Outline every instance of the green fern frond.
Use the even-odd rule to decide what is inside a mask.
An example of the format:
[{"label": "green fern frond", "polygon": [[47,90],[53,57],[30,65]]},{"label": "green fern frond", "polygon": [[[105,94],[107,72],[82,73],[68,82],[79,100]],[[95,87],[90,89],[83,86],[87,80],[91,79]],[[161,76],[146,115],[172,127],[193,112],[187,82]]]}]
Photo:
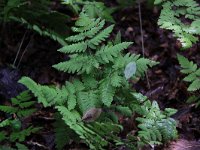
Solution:
[{"label": "green fern frond", "polygon": [[33,132],[34,133],[38,132],[41,128],[37,127],[39,128],[35,128],[31,126],[30,127],[19,132],[12,132],[10,136],[10,141],[12,141],[13,142],[18,140],[20,142],[24,141],[26,137],[30,136]]},{"label": "green fern frond", "polygon": [[120,73],[117,72],[113,72],[115,73],[111,74],[111,85],[114,87],[120,87],[122,85],[123,77],[118,74]]},{"label": "green fern frond", "polygon": [[0,122],[0,128],[7,126],[9,126],[11,123],[10,119],[7,119]]},{"label": "green fern frond", "polygon": [[76,137],[77,138],[73,130],[70,129],[65,123],[62,119],[62,116],[60,114],[56,113],[55,116],[56,121],[55,121],[54,125],[55,139],[56,148],[59,150],[62,150],[66,144],[70,142],[70,139],[72,139],[72,137]]},{"label": "green fern frond", "polygon": [[[0,123],[0,128],[5,128],[5,129],[9,127],[10,130],[8,131],[5,130],[4,137],[2,140],[6,143],[5,139],[8,139],[9,142],[17,142],[17,141],[22,142],[24,141],[26,137],[33,133],[37,132],[37,131],[42,128],[35,128],[31,126],[31,127],[21,130],[22,126],[22,124],[20,120],[24,118],[25,117],[32,115],[37,109],[34,107],[33,107],[35,103],[34,101],[31,101],[32,96],[30,95],[29,91],[24,91],[17,96],[11,99],[12,105],[13,106],[7,106],[1,105],[0,107],[2,112],[8,113],[12,115],[15,115],[16,117],[15,119],[9,118],[1,122]],[[17,145],[17,143],[16,143],[16,147],[21,147],[22,149],[21,145]],[[0,135],[1,136],[3,136],[4,135]],[[1,137],[0,138],[1,140]]]},{"label": "green fern frond", "polygon": [[25,0],[12,0],[6,1],[2,0],[5,2],[0,1],[0,10],[2,6],[2,10],[0,14],[0,21],[1,19],[1,15],[4,22],[5,23],[11,21],[13,21],[19,23],[36,32],[43,36],[47,36],[58,42],[62,45],[65,45],[66,43],[64,40],[65,38],[63,33],[66,29],[66,24],[69,20],[69,16],[66,15],[66,14],[55,11],[50,10],[50,1],[48,0],[35,0],[30,3],[29,1]]},{"label": "green fern frond", "polygon": [[29,150],[29,148],[23,144],[17,143],[16,142],[16,146],[18,150]]},{"label": "green fern frond", "polygon": [[42,93],[41,92],[41,87],[37,85],[37,83],[32,80],[31,79],[27,77],[23,77],[23,78],[19,80],[19,83],[23,83],[26,87],[27,86],[30,91],[37,97],[41,97]]},{"label": "green fern frond", "polygon": [[89,90],[92,89],[96,89],[98,85],[98,82],[94,77],[86,75],[82,75],[82,81],[84,85],[85,89]]},{"label": "green fern frond", "polygon": [[[163,8],[161,12],[160,17],[158,21],[158,24],[161,28],[171,30],[174,32],[174,36],[178,38],[178,39],[181,43],[183,48],[185,49],[191,47],[194,42],[195,44],[198,40],[197,36],[195,36],[200,34],[200,26],[199,28],[200,22],[199,23],[200,15],[200,7],[196,1],[194,0],[176,0],[172,1],[170,0],[168,1],[163,1],[162,6]],[[193,22],[188,25],[187,23],[183,23],[181,20],[181,17],[183,16],[187,19],[189,19]],[[156,1],[155,3],[160,3],[160,1]]]},{"label": "green fern frond", "polygon": [[[38,84],[31,79],[27,77],[24,77],[19,80],[19,83],[22,83],[27,86],[30,91],[36,96],[34,97],[38,97],[39,102],[43,104],[45,107],[50,105],[54,104],[54,99],[56,99],[58,95],[58,93],[56,89],[51,87],[46,86],[42,86]],[[62,99],[63,98],[59,99],[62,100]]]},{"label": "green fern frond", "polygon": [[101,17],[101,18],[106,20],[107,21],[111,22],[115,22],[111,14],[116,10],[114,7],[107,7],[103,4],[105,3],[99,2],[95,2],[97,1],[91,2],[88,1],[84,2],[83,10],[84,9],[86,13],[87,14],[92,18],[94,18]]},{"label": "green fern frond", "polygon": [[138,110],[135,112],[140,112],[141,117],[137,117],[136,120],[139,122],[138,127],[140,129],[138,132],[138,136],[140,137],[141,141],[142,142],[155,145],[156,144],[160,144],[167,141],[172,140],[177,138],[176,123],[176,121],[169,117],[172,115],[177,112],[173,109],[166,109],[165,111],[161,111],[157,103],[158,102],[153,101],[152,103],[144,96],[136,94],[134,94],[136,99],[140,101],[137,102],[142,102],[143,104],[142,106],[137,104],[132,108],[138,107],[138,109],[142,109],[142,111],[138,111]]},{"label": "green fern frond", "polygon": [[[103,146],[107,144],[108,143],[104,140],[98,135],[96,135],[96,138],[91,138],[93,137],[92,135],[96,133],[94,132],[83,125],[83,123],[79,122],[81,119],[81,118],[78,112],[75,111],[71,112],[65,107],[61,106],[57,106],[58,111],[62,114],[63,118],[62,118],[65,122],[71,129],[75,131],[75,133],[79,135],[80,138],[85,140],[88,144],[90,147],[90,149],[94,149],[98,147],[99,149],[103,149],[101,148],[102,144]],[[99,145],[93,145],[98,142]]]},{"label": "green fern frond", "polygon": [[123,50],[128,48],[132,43],[133,42],[124,42],[117,44],[113,46],[110,46],[102,47],[101,50],[96,52],[96,54],[95,54],[98,60],[103,63],[106,62],[104,63],[109,63],[110,61],[113,62],[114,60],[113,56],[114,57],[117,57],[122,50],[123,52]]},{"label": "green fern frond", "polygon": [[185,74],[190,74],[196,71],[197,69],[197,65],[195,64],[191,61],[190,61],[186,58],[185,57],[178,54],[177,56],[179,63],[183,69],[180,71]]},{"label": "green fern frond", "polygon": [[74,86],[76,91],[79,92],[85,90],[85,86],[80,80],[76,79],[73,81]]},{"label": "green fern frond", "polygon": [[22,92],[17,96],[13,98],[11,98],[11,100],[12,106],[10,106],[0,105],[0,110],[6,113],[12,114],[16,114],[19,117],[25,117],[30,115],[36,111],[35,107],[34,109],[33,107],[35,103],[35,101],[31,101],[32,96],[30,95],[29,91],[26,91]]},{"label": "green fern frond", "polygon": [[103,20],[97,24],[88,31],[84,33],[86,37],[91,38],[93,37],[103,28],[105,24],[105,20]]},{"label": "green fern frond", "polygon": [[[123,146],[124,142],[120,140],[120,139],[117,135],[122,129],[123,128],[119,125],[108,122],[106,123],[102,123],[96,122],[93,124],[89,124],[85,125],[79,120],[81,119],[79,114],[75,111],[71,112],[65,107],[61,106],[57,106],[58,111],[62,113],[63,119],[68,126],[82,139],[84,139],[91,149],[97,149],[101,150],[105,149],[105,146],[108,146],[110,140],[111,141],[121,143]],[[95,139],[94,137],[95,135]]]},{"label": "green fern frond", "polygon": [[91,91],[93,90],[86,92],[80,92],[77,94],[77,98],[79,106],[80,109],[82,113],[84,113],[91,108],[95,108],[96,107],[101,106],[101,103],[99,99],[97,93],[98,95],[97,91]]},{"label": "green fern frond", "polygon": [[70,7],[72,7],[75,12],[78,13],[81,9],[82,7],[83,9],[85,14],[86,14],[91,18],[99,18],[99,17],[106,20],[107,21],[114,23],[115,22],[112,16],[112,13],[117,9],[114,7],[106,7],[103,2],[90,1],[84,0],[62,0],[64,4],[70,5]]},{"label": "green fern frond", "polygon": [[69,60],[71,61],[62,62],[55,65],[53,65],[53,67],[59,70],[66,72],[72,73],[79,72],[77,73],[82,73],[86,72],[88,75],[94,68],[98,68],[99,66],[99,64],[96,59],[92,56],[87,56],[79,55],[81,56],[74,57]]},{"label": "green fern frond", "polygon": [[116,106],[115,109],[116,111],[125,116],[130,117],[132,116],[132,111],[129,107],[125,106]]},{"label": "green fern frond", "polygon": [[189,84],[188,91],[195,91],[200,89],[200,84],[199,86],[200,80],[200,79],[198,79],[194,80],[190,85]]},{"label": "green fern frond", "polygon": [[113,100],[114,94],[115,96],[115,91],[116,91],[115,87],[112,86],[109,79],[103,79],[105,80],[101,81],[99,89],[100,89],[100,96],[103,103],[104,104],[109,107],[111,104]]},{"label": "green fern frond", "polygon": [[105,20],[103,20],[98,24],[97,24],[89,30],[85,32],[82,32],[76,35],[68,37],[69,38],[66,38],[67,41],[72,42],[76,42],[81,41],[87,38],[91,38],[95,36],[104,26],[105,24]]},{"label": "green fern frond", "polygon": [[106,40],[108,38],[114,27],[114,25],[112,25],[108,27],[99,33],[94,37],[90,40],[88,41],[88,45],[91,49],[95,49],[96,47],[97,46],[102,42]]},{"label": "green fern frond", "polygon": [[158,64],[157,62],[144,58],[139,58],[136,62],[137,69],[136,72],[136,76],[143,76],[148,69],[148,68]]},{"label": "green fern frond", "polygon": [[189,88],[188,86],[188,91],[195,91],[200,89],[200,70],[197,66],[193,61],[190,61],[186,58],[185,57],[178,54],[177,56],[179,63],[181,66],[182,67],[181,72],[187,75],[183,80],[190,83]]},{"label": "green fern frond", "polygon": [[16,113],[18,117],[24,117],[29,116],[36,112],[38,110],[34,108],[29,108],[24,110],[23,109],[18,111],[17,113]]},{"label": "green fern frond", "polygon": [[73,44],[66,46],[65,46],[62,48],[57,51],[59,51],[65,53],[79,53],[77,52],[81,53],[79,52],[85,52],[85,51],[87,48],[87,44],[83,42],[79,43]]},{"label": "green fern frond", "polygon": [[11,101],[13,105],[18,105],[20,101],[21,102],[25,102],[31,100],[32,96],[30,95],[29,91],[24,91],[20,93],[20,94],[13,98],[11,98]]},{"label": "green fern frond", "polygon": [[19,107],[23,109],[23,108],[27,108],[34,105],[35,103],[35,101],[26,101],[28,102],[23,102],[19,104]]},{"label": "green fern frond", "polygon": [[7,112],[5,113],[13,114],[17,112],[18,110],[19,109],[11,106],[2,106],[1,104],[0,109],[0,111]]},{"label": "green fern frond", "polygon": [[[71,73],[77,73],[80,77],[73,77],[63,85],[60,87],[53,87],[37,84],[31,79],[27,77],[22,78],[19,82],[23,84],[37,97],[39,102],[45,106],[55,106],[68,128],[72,131],[90,147],[90,149],[103,149],[108,148],[109,145],[113,143],[120,145],[133,145],[130,147],[134,147],[134,143],[123,141],[116,135],[122,130],[119,125],[113,124],[113,122],[118,123],[118,116],[114,113],[116,112],[129,117],[135,112],[141,115],[145,115],[148,112],[147,105],[149,109],[152,106],[150,101],[144,102],[145,106],[141,107],[141,104],[134,100],[130,92],[131,92],[129,83],[124,74],[124,70],[129,63],[133,63],[136,64],[135,73],[130,76],[142,77],[149,67],[153,66],[157,63],[148,59],[142,58],[138,55],[131,54],[129,53],[124,55],[123,50],[127,49],[133,42],[120,42],[118,39],[116,43],[108,40],[114,26],[112,25],[104,29],[105,21],[100,19],[92,19],[83,11],[72,29],[74,31],[74,35],[66,39],[69,44],[58,50],[63,53],[69,54],[70,59],[55,65],[53,67],[60,71]],[[102,112],[102,115],[96,121],[89,123],[84,122],[81,116],[93,108],[102,108],[102,110],[110,109],[108,113]],[[61,142],[61,146],[65,145]],[[97,123],[98,120],[102,122]]]},{"label": "green fern frond", "polygon": [[72,30],[75,32],[83,33],[89,31],[96,26],[98,26],[100,21],[101,21],[100,18],[96,19],[92,18],[94,19],[89,18],[85,13],[84,16],[80,16],[82,15],[81,13],[79,18],[76,23],[75,22],[76,27],[72,27]]}]

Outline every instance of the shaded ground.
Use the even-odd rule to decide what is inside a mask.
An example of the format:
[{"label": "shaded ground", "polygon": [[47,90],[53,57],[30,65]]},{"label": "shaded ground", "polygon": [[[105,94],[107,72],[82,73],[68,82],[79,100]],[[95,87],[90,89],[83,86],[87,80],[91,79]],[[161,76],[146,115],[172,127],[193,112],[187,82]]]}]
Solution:
[{"label": "shaded ground", "polygon": [[[179,120],[179,124],[178,128],[180,136],[180,139],[191,140],[199,140],[200,136],[200,127],[199,110],[190,105],[186,104],[185,101],[189,96],[187,89],[187,84],[182,81],[183,76],[180,74],[178,62],[176,58],[176,54],[179,53],[183,54],[200,65],[200,55],[198,51],[200,47],[200,42],[184,52],[180,50],[180,45],[172,35],[171,33],[160,29],[157,25],[157,20],[159,15],[159,11],[157,8],[149,9],[142,5],[142,15],[144,38],[145,56],[161,63],[148,72],[148,78],[150,85],[149,89],[146,78],[142,79],[139,83],[133,85],[138,91],[146,95],[153,100],[157,100],[161,108],[171,107],[178,109],[178,113],[173,117]],[[1,89],[5,89],[0,91],[1,99],[5,100],[17,95],[19,91],[25,89],[17,84],[17,80],[23,75],[29,76],[41,84],[51,84],[64,81],[68,78],[68,75],[63,73],[58,72],[50,66],[63,60],[65,56],[56,51],[60,46],[47,38],[41,37],[31,31],[25,29],[19,25],[13,25],[14,24],[8,26],[4,32],[4,43],[1,43],[0,68],[0,75]],[[142,53],[141,44],[141,37],[139,25],[138,11],[137,4],[135,8],[131,8],[118,11],[113,15],[116,21],[115,33],[121,30],[123,40],[134,41],[134,44],[130,47],[129,51],[133,53]],[[42,109],[33,116],[25,121],[25,123],[31,121],[34,123],[40,122],[44,127],[40,134],[32,137],[31,136],[28,144],[34,148],[53,149],[54,145],[54,141],[53,128],[50,123],[54,122],[51,111],[53,110],[40,108]],[[27,31],[22,47],[22,52],[28,44],[28,50],[23,57],[19,65],[18,69],[12,69],[10,65],[13,64],[18,48],[25,33]],[[13,32],[13,26],[17,29]],[[7,101],[1,101],[0,103],[3,103]],[[20,56],[23,55],[21,51]],[[37,143],[41,144],[40,147]]]}]

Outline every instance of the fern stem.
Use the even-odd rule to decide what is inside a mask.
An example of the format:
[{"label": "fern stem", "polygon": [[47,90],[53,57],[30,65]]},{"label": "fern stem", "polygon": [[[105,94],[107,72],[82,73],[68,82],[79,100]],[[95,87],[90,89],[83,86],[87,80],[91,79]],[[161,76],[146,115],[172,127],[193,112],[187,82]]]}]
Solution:
[{"label": "fern stem", "polygon": [[[140,0],[138,2],[138,8],[139,18],[140,28],[141,40],[142,52],[143,58],[145,54],[144,44],[144,40],[143,29],[142,25],[143,27],[142,23],[142,19],[141,8]],[[149,79],[146,71],[145,74],[147,82],[148,89],[150,89],[150,84]]]},{"label": "fern stem", "polygon": [[26,29],[26,32],[24,34],[19,47],[16,55],[14,61],[12,65],[15,66],[16,64],[17,59],[21,50],[22,46],[24,42],[25,36],[26,38],[27,31]]}]

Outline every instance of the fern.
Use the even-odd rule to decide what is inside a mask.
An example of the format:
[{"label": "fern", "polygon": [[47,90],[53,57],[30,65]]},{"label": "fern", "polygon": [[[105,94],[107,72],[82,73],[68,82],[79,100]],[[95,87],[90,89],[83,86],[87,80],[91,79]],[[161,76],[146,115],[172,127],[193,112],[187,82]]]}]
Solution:
[{"label": "fern", "polygon": [[[63,119],[68,126],[72,129],[78,134],[80,138],[84,139],[91,149],[96,149],[103,150],[105,146],[107,146],[108,145],[110,140],[112,141],[124,143],[115,135],[118,134],[121,130],[122,129],[120,125],[109,123],[102,123],[96,122],[93,124],[84,125],[82,122],[80,122],[81,119],[79,114],[77,113],[79,112],[73,111],[71,112],[66,109],[66,107],[61,106],[57,106],[59,107],[56,107],[61,114],[63,115]],[[95,139],[94,137],[95,135]]]},{"label": "fern", "polygon": [[[150,111],[151,105],[150,101],[146,100],[141,96],[142,101],[145,103],[144,108],[137,98],[132,96],[129,83],[129,80],[124,73],[127,66],[131,63],[135,64],[134,69],[135,71],[130,73],[130,78],[143,77],[148,68],[157,64],[158,63],[145,58],[140,58],[140,55],[136,55],[128,53],[124,55],[123,50],[127,49],[132,43],[130,42],[121,42],[119,37],[116,38],[114,42],[108,40],[113,29],[113,25],[104,28],[105,20],[91,18],[83,11],[80,15],[79,19],[75,22],[75,27],[72,28],[74,35],[67,38],[68,45],[66,45],[57,51],[68,54],[71,59],[52,66],[60,71],[71,73],[76,73],[80,76],[73,78],[60,87],[52,87],[38,84],[28,77],[23,77],[19,82],[25,85],[38,99],[45,107],[50,106],[54,106],[61,116],[64,122],[67,126],[62,126],[59,130],[56,126],[56,135],[58,139],[62,138],[59,132],[64,131],[71,130],[68,136],[74,137],[71,133],[83,140],[92,149],[105,149],[110,146],[117,147],[117,145],[122,145],[136,149],[137,140],[133,141],[120,139],[118,135],[124,128],[118,124],[118,117],[115,112],[117,112],[125,116],[130,116],[134,113],[139,114],[145,120],[151,119],[155,120],[156,128],[162,136],[162,138],[154,138],[143,139],[142,135],[140,136],[144,144],[145,143],[151,143],[154,139],[158,142],[168,141],[168,140],[173,139],[168,132],[166,134],[166,127],[171,126],[175,131],[175,123],[168,125],[169,117],[170,116],[167,111],[165,116],[158,108],[156,109],[164,118],[156,120],[156,116],[150,116],[147,119],[145,115],[149,113],[146,109]],[[90,110],[96,108],[101,108],[106,111],[101,114],[95,121],[88,124],[84,122],[82,117]],[[59,141],[57,141],[57,148],[60,149],[64,147],[65,144],[62,140],[59,147]],[[154,124],[148,128],[150,131],[154,130]],[[158,125],[163,123],[163,129]],[[165,117],[167,121],[165,123]]]},{"label": "fern", "polygon": [[5,24],[12,21],[17,22],[24,25],[28,28],[38,33],[43,36],[47,36],[58,42],[62,45],[64,45],[67,43],[64,41],[64,37],[65,38],[63,33],[66,29],[66,24],[69,20],[69,16],[66,15],[62,13],[60,13],[56,11],[49,10],[50,6],[50,1],[48,0],[36,0],[29,2],[31,1],[25,0],[3,0],[1,1],[0,2],[0,22],[4,23]]},{"label": "fern", "polygon": [[[193,61],[189,61],[188,59],[183,56],[178,54],[177,56],[179,63],[181,67],[181,72],[186,75],[186,77],[182,79],[185,81],[190,83],[189,84],[188,91],[193,92],[194,92],[200,89],[200,70],[197,65]],[[200,104],[200,102],[199,95],[194,95],[190,96],[187,100],[187,103],[196,103],[196,107],[198,107]]]},{"label": "fern", "polygon": [[195,91],[200,89],[200,70],[197,66],[193,61],[190,61],[186,58],[185,57],[178,54],[177,56],[179,63],[180,64],[182,69],[181,68],[181,72],[187,75],[183,80],[190,83],[189,88],[188,86],[188,91]]},{"label": "fern", "polygon": [[64,2],[62,3],[72,7],[75,12],[78,13],[82,10],[81,9],[82,7],[85,11],[87,15],[88,14],[90,17],[91,18],[97,18],[99,17],[106,20],[107,21],[111,22],[115,22],[112,16],[112,13],[117,9],[113,7],[111,8],[106,7],[103,2],[92,1],[84,0],[61,0]]},{"label": "fern", "polygon": [[[81,32],[78,35],[70,37],[66,40],[74,41],[71,39],[81,39],[78,43],[69,45],[62,48],[59,51],[67,53],[70,49],[70,53],[74,53],[79,52],[79,55],[72,55],[70,61],[60,63],[56,65],[53,66],[59,70],[60,70],[71,73],[76,73],[74,72],[82,73],[86,72],[88,74],[96,70],[94,69],[98,69],[99,65],[103,64],[110,61],[114,61],[113,57],[117,57],[118,53],[122,50],[127,48],[131,43],[122,43],[118,45],[112,46],[105,46],[103,45],[97,49],[98,45],[101,43],[106,40],[112,31],[113,27],[114,26],[110,26],[105,29],[101,29],[104,27],[100,24],[99,25],[99,20],[98,18],[96,22],[94,19],[90,19],[86,14],[82,13],[81,12],[80,19],[76,22],[77,26],[81,23],[83,22],[87,22],[86,26],[88,29],[88,25],[92,26],[91,27],[91,28],[86,30],[93,30],[93,34],[97,29],[99,31],[94,34],[95,35],[88,37],[90,38],[85,40],[85,36],[86,37],[87,37],[88,31],[85,32],[85,30],[83,26],[80,27],[75,27],[78,29],[75,29]],[[91,53],[91,55],[87,55],[81,54],[86,52],[87,50],[87,53]],[[94,54],[95,51],[96,51],[96,52],[95,56]],[[84,38],[80,38],[78,37],[84,37]],[[96,49],[94,52],[93,48],[94,49]],[[117,48],[117,50],[114,49]]]},{"label": "fern", "polygon": [[[99,149],[103,146],[107,144],[107,142],[99,137],[101,136],[96,135],[96,138],[92,138],[95,133],[83,125],[83,123],[79,123],[77,122],[81,120],[81,118],[78,112],[75,111],[71,112],[65,107],[61,106],[57,106],[59,107],[56,107],[63,117],[63,119],[68,126],[78,134],[80,138],[84,139],[89,145],[91,149],[94,149],[95,147]],[[98,147],[94,145],[95,143],[99,143]]]},{"label": "fern", "polygon": [[159,107],[156,101],[151,102],[144,96],[140,94],[136,93],[133,93],[134,97],[138,100],[138,105],[136,102],[133,106],[133,109],[136,109],[136,111],[140,116],[135,119],[139,122],[138,127],[140,129],[138,132],[138,136],[140,139],[140,144],[143,145],[147,143],[151,145],[161,144],[163,142],[175,139],[177,138],[176,123],[177,122],[173,119],[169,117],[177,112],[175,111],[177,110],[167,108],[162,112]]},{"label": "fern", "polygon": [[74,131],[69,128],[62,119],[62,116],[60,114],[56,113],[55,116],[56,121],[55,121],[54,125],[55,139],[56,147],[58,150],[62,150],[66,144],[68,144],[72,138],[72,136],[74,140],[75,139],[79,140],[79,138],[75,135]]},{"label": "fern", "polygon": [[[195,44],[198,40],[198,36],[196,36],[200,34],[200,20],[199,22],[200,16],[200,7],[196,1],[194,0],[166,0],[168,1],[162,0],[156,0],[155,3],[156,4],[162,3],[163,10],[162,8],[161,12],[160,17],[158,21],[158,24],[161,28],[171,30],[181,43],[184,50],[185,49],[191,47],[194,42]],[[187,23],[185,23],[181,21],[182,17],[191,21],[190,25],[185,21]]]},{"label": "fern", "polygon": [[28,146],[27,148],[24,144],[16,143],[16,146],[18,150],[28,150]]},{"label": "fern", "polygon": [[[6,129],[7,127],[7,130],[3,131],[0,132],[0,142],[3,142],[6,146],[6,143],[10,144],[12,141],[12,143],[19,142],[24,142],[26,138],[27,137],[34,133],[38,132],[41,128],[39,127],[35,127],[31,126],[27,128],[23,129],[21,129],[21,124],[20,120],[16,119],[7,119],[1,122],[0,121],[0,126],[1,130],[2,128]],[[25,145],[19,144],[21,143],[16,143],[16,147],[21,150],[23,146],[24,150],[25,149]]]},{"label": "fern", "polygon": [[[11,142],[21,142],[25,141],[25,138],[29,136],[31,134],[36,132],[42,128],[36,128],[32,126],[22,129],[22,124],[21,120],[25,117],[27,117],[33,114],[36,110],[34,107],[35,101],[31,101],[32,97],[29,92],[30,91],[24,91],[17,96],[11,99],[12,106],[8,106],[2,105],[0,107],[0,111],[2,111],[11,115],[15,115],[15,119],[10,117],[0,122],[0,128],[3,129],[3,132],[0,132],[0,141],[6,143],[4,144]],[[20,143],[16,143],[17,150],[18,149],[26,149],[26,146],[25,146]],[[8,147],[8,149],[13,149],[10,147]]]},{"label": "fern", "polygon": [[10,141],[15,142],[13,141],[17,141],[21,142],[25,140],[25,138],[29,136],[33,133],[35,133],[41,129],[42,128],[37,127],[39,128],[35,128],[31,126],[26,129],[22,130],[19,132],[20,131],[16,132],[12,132],[10,136]]},{"label": "fern", "polygon": [[195,103],[197,108],[198,106],[199,108],[200,103],[200,99],[199,95],[194,95],[190,96],[187,100],[187,103]]},{"label": "fern", "polygon": [[10,119],[7,119],[0,122],[0,128],[10,125],[11,123]]},{"label": "fern", "polygon": [[11,99],[12,105],[13,106],[10,106],[0,105],[0,111],[2,111],[6,113],[12,114],[16,114],[19,117],[24,117],[29,116],[37,110],[32,106],[35,104],[35,101],[31,101],[31,97],[28,91],[25,91],[23,92],[16,97]]},{"label": "fern", "polygon": [[[74,91],[71,95],[69,89],[74,89],[74,85],[68,82],[61,90],[44,86],[39,85],[30,79],[26,77],[21,79],[20,82],[27,86],[34,94],[44,106],[48,106],[48,105],[68,103],[68,107],[72,110],[76,107],[76,102],[79,102],[79,107],[83,112],[88,109],[95,106],[100,106],[102,102],[105,105],[109,107],[113,101],[116,89],[121,87],[128,82],[124,76],[123,71],[127,64],[131,62],[136,62],[137,67],[136,76],[141,77],[149,67],[147,66],[151,67],[157,64],[157,63],[148,59],[143,58],[139,58],[139,55],[132,55],[128,54],[124,56],[122,52],[125,49],[132,43],[130,42],[125,42],[119,43],[114,45],[109,42],[106,46],[103,41],[107,39],[111,32],[114,26],[110,26],[105,29],[104,30],[100,19],[90,19],[83,11],[80,15],[79,20],[74,24],[78,25],[75,27],[78,34],[68,38],[65,40],[71,41],[75,37],[85,37],[77,42],[76,40],[71,44],[67,45],[57,51],[65,53],[70,53],[71,59],[67,61],[54,65],[53,67],[59,70],[64,71],[70,73],[75,73],[82,74],[83,77],[88,75],[94,73],[87,81],[95,81],[91,84],[96,86],[91,88],[87,91]],[[95,28],[99,31],[91,37],[86,38],[86,34],[91,30],[96,29]],[[89,83],[85,83],[84,78],[80,81],[78,81],[86,90]],[[99,77],[98,71],[104,69],[105,69]],[[92,92],[89,90],[93,90]],[[88,24],[90,27],[89,29]],[[99,25],[101,28],[100,30]]]}]

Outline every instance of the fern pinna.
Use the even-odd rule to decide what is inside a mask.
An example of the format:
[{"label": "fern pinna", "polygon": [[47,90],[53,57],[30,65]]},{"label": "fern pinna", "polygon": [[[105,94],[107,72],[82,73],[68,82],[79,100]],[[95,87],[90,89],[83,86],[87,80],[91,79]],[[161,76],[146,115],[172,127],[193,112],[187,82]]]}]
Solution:
[{"label": "fern pinna", "polygon": [[163,3],[162,4],[163,9],[161,11],[160,18],[159,16],[158,24],[161,28],[171,30],[181,43],[183,48],[184,49],[189,48],[193,45],[192,44],[197,42],[198,40],[198,35],[200,35],[200,7],[198,3],[194,0],[155,0],[155,4]]},{"label": "fern pinna", "polygon": [[[119,38],[115,38],[114,42],[109,40],[109,38],[114,26],[112,25],[105,28],[105,20],[91,18],[83,11],[72,29],[74,31],[74,35],[67,38],[68,45],[65,46],[58,50],[58,51],[69,55],[70,59],[52,66],[60,71],[76,74],[70,81],[66,81],[65,84],[60,87],[52,87],[38,84],[28,77],[23,77],[19,82],[25,85],[37,97],[39,102],[43,104],[45,107],[50,106],[54,106],[60,113],[65,123],[71,130],[88,144],[91,149],[104,149],[108,146],[113,147],[117,147],[117,145],[124,145],[128,147],[136,147],[134,142],[127,143],[126,140],[119,139],[117,135],[124,129],[119,124],[116,112],[126,116],[132,116],[133,112],[138,113],[132,106],[134,103],[135,99],[131,93],[130,86],[128,81],[131,77],[135,78],[135,77],[139,78],[143,77],[148,68],[157,64],[158,63],[145,58],[142,58],[138,55],[128,53],[124,55],[123,50],[127,49],[133,42],[120,42]],[[93,123],[87,123],[82,120],[82,116],[90,110],[95,108],[101,108],[107,111],[102,111],[101,115]],[[62,143],[62,147],[57,144],[57,148],[62,149],[64,145],[62,141],[58,143]],[[60,140],[60,134],[56,134]]]}]

